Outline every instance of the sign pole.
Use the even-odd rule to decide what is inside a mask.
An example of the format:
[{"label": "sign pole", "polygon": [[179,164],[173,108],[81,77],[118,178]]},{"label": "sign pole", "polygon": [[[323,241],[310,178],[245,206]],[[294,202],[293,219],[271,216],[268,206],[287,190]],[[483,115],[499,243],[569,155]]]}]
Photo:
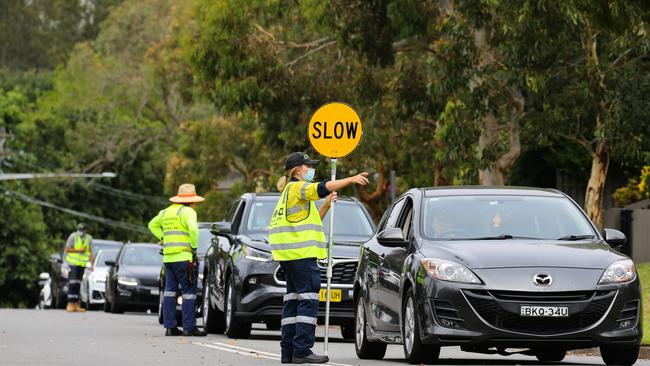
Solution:
[{"label": "sign pole", "polygon": [[[333,266],[332,252],[334,231],[334,203],[332,200],[329,212],[330,216],[330,222],[328,246],[327,265],[327,276],[326,299],[325,326],[324,349],[324,354],[328,355],[329,322],[330,312],[330,295]],[[336,178],[337,159],[333,158],[331,161],[331,180],[335,182]]]}]

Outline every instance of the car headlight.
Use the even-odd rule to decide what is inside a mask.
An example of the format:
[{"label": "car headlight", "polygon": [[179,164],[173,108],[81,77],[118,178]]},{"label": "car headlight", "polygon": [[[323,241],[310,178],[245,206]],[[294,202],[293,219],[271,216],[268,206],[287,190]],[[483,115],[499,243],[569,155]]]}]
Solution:
[{"label": "car headlight", "polygon": [[243,251],[245,255],[245,258],[250,260],[264,262],[268,262],[272,261],[272,257],[271,253],[252,248],[253,247],[247,246],[243,246]]},{"label": "car headlight", "polygon": [[137,286],[138,284],[138,280],[134,278],[122,276],[119,276],[118,279],[118,284],[120,284],[126,286]]},{"label": "car headlight", "polygon": [[432,278],[445,281],[476,284],[482,284],[481,280],[471,271],[467,268],[461,265],[451,261],[427,258],[424,258],[422,262],[423,267]]},{"label": "car headlight", "polygon": [[605,270],[599,282],[600,285],[613,284],[618,284],[630,282],[636,280],[636,271],[635,266],[632,260],[621,260],[613,263]]}]

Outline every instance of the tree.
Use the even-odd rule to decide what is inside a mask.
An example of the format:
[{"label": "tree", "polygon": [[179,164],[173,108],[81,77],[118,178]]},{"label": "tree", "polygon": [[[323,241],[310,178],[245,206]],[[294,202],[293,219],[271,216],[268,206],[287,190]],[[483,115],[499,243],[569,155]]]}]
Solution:
[{"label": "tree", "polygon": [[0,14],[0,67],[5,67],[21,70],[36,68],[52,69],[58,65],[65,62],[75,43],[94,39],[99,31],[99,25],[107,15],[110,9],[122,0],[90,0],[86,1],[70,0],[4,0]]}]

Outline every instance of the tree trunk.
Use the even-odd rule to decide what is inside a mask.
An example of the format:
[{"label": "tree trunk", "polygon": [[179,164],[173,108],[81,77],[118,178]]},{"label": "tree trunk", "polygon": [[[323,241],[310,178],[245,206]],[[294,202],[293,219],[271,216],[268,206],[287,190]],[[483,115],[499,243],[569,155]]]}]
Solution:
[{"label": "tree trunk", "polygon": [[584,41],[584,45],[587,56],[587,73],[595,98],[596,110],[594,135],[599,136],[599,130],[601,135],[596,141],[594,151],[592,155],[592,164],[590,176],[587,186],[585,197],[585,210],[587,214],[597,227],[602,230],[603,226],[602,217],[602,204],[610,156],[610,144],[607,136],[609,131],[610,115],[605,99],[606,89],[604,72],[600,67],[597,44],[597,38],[591,28],[588,18],[584,17],[585,30]]},{"label": "tree trunk", "polygon": [[585,209],[589,217],[599,229],[603,229],[602,214],[602,206],[604,189],[605,185],[609,162],[609,148],[605,141],[598,141],[593,156],[590,178],[587,185],[585,200]]},{"label": "tree trunk", "polygon": [[[517,160],[521,153],[520,134],[520,120],[524,117],[525,107],[525,99],[518,87],[514,86],[503,85],[497,90],[492,89],[491,93],[508,93],[508,104],[512,107],[512,111],[507,118],[507,128],[509,143],[508,151],[498,157],[487,168],[479,170],[479,181],[481,185],[487,185],[500,186],[505,185],[506,174]],[[479,152],[482,156],[484,151],[492,145],[498,142],[500,125],[498,117],[491,110],[484,115],[482,130],[479,139]],[[497,56],[489,44],[487,35],[484,29],[476,29],[474,33],[474,42],[481,55],[477,69],[484,69],[494,64]],[[480,84],[485,81],[478,79],[475,83]],[[474,85],[470,85],[471,90]]]},{"label": "tree trunk", "polygon": [[355,186],[359,199],[368,206],[370,212],[373,217],[373,219],[377,220],[381,217],[382,213],[379,204],[380,201],[389,187],[389,183],[385,177],[382,163],[378,170],[379,177],[379,181],[375,190],[371,193],[367,192],[364,187],[355,184]]}]

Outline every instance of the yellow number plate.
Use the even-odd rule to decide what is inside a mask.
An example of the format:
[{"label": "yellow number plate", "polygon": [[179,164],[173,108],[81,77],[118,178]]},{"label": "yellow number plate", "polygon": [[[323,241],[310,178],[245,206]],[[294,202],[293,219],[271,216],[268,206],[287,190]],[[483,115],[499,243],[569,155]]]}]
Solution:
[{"label": "yellow number plate", "polygon": [[[342,290],[338,289],[331,289],[330,292],[330,301],[333,302],[341,302],[342,300]],[[325,303],[326,299],[326,289],[321,289],[320,292],[320,301]]]}]

